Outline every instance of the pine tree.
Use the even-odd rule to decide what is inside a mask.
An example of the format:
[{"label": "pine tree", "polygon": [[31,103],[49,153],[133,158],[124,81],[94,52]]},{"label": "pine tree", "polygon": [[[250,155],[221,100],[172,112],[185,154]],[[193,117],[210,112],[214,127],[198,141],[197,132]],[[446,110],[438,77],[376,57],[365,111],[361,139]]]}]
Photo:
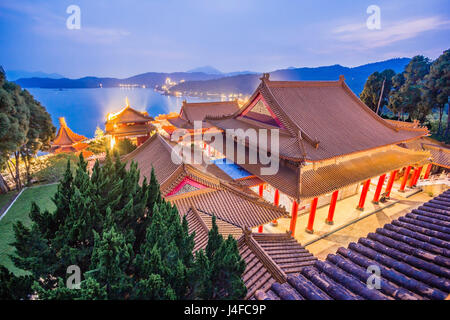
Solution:
[{"label": "pine tree", "polygon": [[[246,290],[241,278],[245,265],[238,252],[236,241],[232,237],[224,241],[218,230],[214,219],[206,254],[200,251],[194,258],[194,234],[189,234],[186,216],[181,219],[176,207],[162,199],[157,180],[153,169],[149,185],[144,177],[140,183],[140,173],[135,163],[126,164],[121,162],[117,153],[114,160],[107,154],[104,164],[95,163],[90,176],[86,164],[81,154],[74,174],[69,162],[53,200],[57,208],[52,212],[42,211],[34,203],[29,214],[33,224],[28,228],[19,222],[14,227],[16,240],[14,244],[16,251],[11,258],[17,267],[29,271],[34,282],[30,293],[36,293],[39,299],[184,299],[188,298],[227,299],[244,297]],[[76,264],[83,273],[79,290],[66,288],[67,267]]]},{"label": "pine tree", "polygon": [[241,277],[245,269],[245,262],[240,256],[236,241],[230,234],[225,241],[217,228],[215,215],[212,218],[212,227],[209,232],[208,243],[206,248],[206,252],[201,251],[196,253],[197,272],[203,272],[198,287],[200,297],[204,299],[224,299],[231,300],[244,298],[247,292],[247,289]]}]

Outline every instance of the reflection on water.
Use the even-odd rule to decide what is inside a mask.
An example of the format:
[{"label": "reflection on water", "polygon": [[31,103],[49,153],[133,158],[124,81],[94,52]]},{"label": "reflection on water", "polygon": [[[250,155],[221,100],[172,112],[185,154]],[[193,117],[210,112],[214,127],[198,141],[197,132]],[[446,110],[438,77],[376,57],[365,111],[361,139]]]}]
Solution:
[{"label": "reflection on water", "polygon": [[69,127],[75,132],[91,138],[94,134],[96,126],[100,126],[103,130],[107,113],[112,112],[116,112],[125,107],[125,100],[128,96],[130,106],[140,111],[146,110],[150,116],[155,116],[173,111],[179,112],[181,105],[183,99],[192,102],[198,102],[205,101],[205,99],[190,97],[182,97],[164,96],[150,89],[136,88],[104,88],[82,89],[51,89],[29,88],[28,91],[44,106],[51,115],[55,126],[58,127],[58,117],[65,117]]}]

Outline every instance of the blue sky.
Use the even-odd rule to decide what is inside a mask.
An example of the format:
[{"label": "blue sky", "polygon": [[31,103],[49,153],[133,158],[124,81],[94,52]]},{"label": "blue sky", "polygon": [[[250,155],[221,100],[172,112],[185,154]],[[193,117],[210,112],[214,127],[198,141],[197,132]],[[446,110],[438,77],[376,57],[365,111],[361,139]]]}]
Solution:
[{"label": "blue sky", "polygon": [[[0,0],[0,63],[6,70],[17,70],[55,72],[70,77],[81,77],[86,75],[124,77],[149,71],[167,72],[182,71],[205,65],[211,65],[225,72],[242,70],[267,71],[293,66],[297,67],[339,64],[353,66],[393,58],[422,54],[434,59],[444,50],[450,48],[450,4],[448,0],[368,1],[276,0],[136,0],[54,1]],[[81,8],[81,30],[66,29],[67,7],[73,3]],[[381,10],[381,30],[369,30],[366,26],[366,21],[369,16],[366,11],[369,5],[378,5]]]}]

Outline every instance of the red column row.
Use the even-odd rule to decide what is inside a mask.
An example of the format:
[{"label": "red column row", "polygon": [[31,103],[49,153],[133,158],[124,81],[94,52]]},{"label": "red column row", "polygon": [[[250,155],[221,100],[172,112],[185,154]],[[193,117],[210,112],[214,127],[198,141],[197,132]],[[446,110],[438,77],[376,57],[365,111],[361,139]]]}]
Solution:
[{"label": "red column row", "polygon": [[[275,206],[279,206],[279,190],[277,189],[275,190],[274,199],[274,204]],[[276,226],[278,224],[277,220],[274,220],[270,223],[272,223],[272,225]]]},{"label": "red column row", "polygon": [[404,176],[402,180],[401,185],[399,190],[400,192],[404,192],[405,188],[409,175],[409,174],[411,170],[411,166],[408,166],[405,171]]},{"label": "red column row", "polygon": [[428,164],[428,165],[423,178],[425,179],[429,179],[430,174],[433,164],[429,163],[431,164]]},{"label": "red column row", "polygon": [[364,211],[364,206],[367,194],[369,189],[370,183],[370,179],[368,179],[363,185],[363,187],[361,193],[359,204],[358,203],[357,209],[362,211],[363,209]]},{"label": "red column row", "polygon": [[[263,197],[263,194],[264,186],[265,185],[261,184],[259,186],[259,196],[262,197]],[[263,225],[260,225],[258,228],[258,233],[262,233],[263,231]]]},{"label": "red column row", "polygon": [[386,174],[384,174],[380,176],[378,182],[374,196],[373,200],[372,201],[373,203],[378,204],[382,188],[385,180]]}]

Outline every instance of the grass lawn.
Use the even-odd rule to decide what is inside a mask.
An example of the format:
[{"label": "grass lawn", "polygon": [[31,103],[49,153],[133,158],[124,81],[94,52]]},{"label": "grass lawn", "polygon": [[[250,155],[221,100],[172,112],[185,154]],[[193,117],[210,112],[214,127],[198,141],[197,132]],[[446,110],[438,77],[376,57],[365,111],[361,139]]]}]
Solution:
[{"label": "grass lawn", "polygon": [[[12,191],[5,194],[0,194],[0,212],[2,208],[5,207],[6,210],[6,206],[17,192],[16,191]],[[1,211],[0,214],[1,216]]]},{"label": "grass lawn", "polygon": [[[27,226],[30,226],[31,221],[28,215],[33,201],[37,203],[41,210],[49,209],[54,211],[55,207],[51,199],[57,189],[57,184],[39,186],[26,189],[20,196],[0,222],[0,263],[6,267],[17,275],[22,275],[26,272],[15,267],[9,257],[14,252],[14,248],[10,244],[15,241],[14,237],[13,226],[19,220]],[[0,197],[0,204],[2,200]]]}]

